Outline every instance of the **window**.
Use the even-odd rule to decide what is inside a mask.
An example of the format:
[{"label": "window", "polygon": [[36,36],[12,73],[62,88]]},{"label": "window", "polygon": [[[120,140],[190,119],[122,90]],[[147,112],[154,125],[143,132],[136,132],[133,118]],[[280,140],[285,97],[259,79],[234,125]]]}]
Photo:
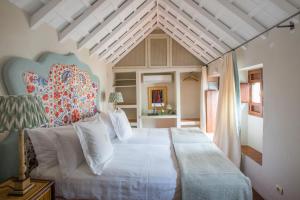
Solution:
[{"label": "window", "polygon": [[263,69],[254,69],[256,70],[252,70],[248,71],[248,75],[249,91],[249,109],[248,113],[251,115],[253,115],[261,117],[263,116]]}]

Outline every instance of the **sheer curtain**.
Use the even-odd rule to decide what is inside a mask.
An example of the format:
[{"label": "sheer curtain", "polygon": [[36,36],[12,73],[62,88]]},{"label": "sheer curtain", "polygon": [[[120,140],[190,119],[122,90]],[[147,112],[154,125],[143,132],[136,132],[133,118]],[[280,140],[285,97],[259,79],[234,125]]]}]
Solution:
[{"label": "sheer curtain", "polygon": [[224,56],[223,61],[221,73],[218,104],[216,122],[216,126],[214,138],[215,143],[228,157],[237,167],[240,167],[241,155],[241,149],[239,135],[239,94],[239,89],[236,84],[239,84],[238,79],[237,69],[233,59],[234,53],[229,53]]},{"label": "sheer curtain", "polygon": [[205,100],[206,102],[205,96],[205,92],[208,88],[207,77],[207,67],[205,66],[203,66],[201,72],[201,83],[200,100],[200,127],[202,131],[206,132],[206,111]]}]

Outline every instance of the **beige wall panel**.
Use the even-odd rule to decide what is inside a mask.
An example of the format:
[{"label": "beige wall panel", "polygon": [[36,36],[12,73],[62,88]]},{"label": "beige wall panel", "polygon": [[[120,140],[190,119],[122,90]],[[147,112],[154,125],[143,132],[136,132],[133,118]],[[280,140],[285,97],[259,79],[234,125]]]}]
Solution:
[{"label": "beige wall panel", "polygon": [[172,60],[173,66],[181,66],[198,65],[205,65],[193,55],[187,51],[187,50],[174,40],[172,40]]},{"label": "beige wall panel", "polygon": [[153,66],[167,66],[167,39],[157,39],[152,38],[151,40],[150,38],[150,65]]},{"label": "beige wall panel", "polygon": [[189,80],[185,80],[184,82],[185,77],[187,77],[189,73],[182,73],[181,76],[181,80],[180,84],[181,90],[181,101],[180,99],[181,105],[181,117],[184,118],[200,118],[200,83],[201,73],[197,73],[198,78],[199,76],[199,81]]},{"label": "beige wall panel", "polygon": [[[172,40],[172,46],[170,50],[172,54],[172,58],[173,66],[187,66],[204,65],[203,63],[179,44],[176,41]],[[151,66],[167,66],[167,39],[151,39],[149,43],[150,43],[150,50],[149,55],[151,55]],[[146,60],[146,53],[145,49],[146,45],[146,40],[143,40],[142,42],[117,63],[115,67],[122,66],[145,66]],[[163,30],[157,29],[150,34],[164,34]]]},{"label": "beige wall panel", "polygon": [[123,58],[116,64],[116,68],[118,66],[145,66],[145,40],[144,40],[139,44]]}]

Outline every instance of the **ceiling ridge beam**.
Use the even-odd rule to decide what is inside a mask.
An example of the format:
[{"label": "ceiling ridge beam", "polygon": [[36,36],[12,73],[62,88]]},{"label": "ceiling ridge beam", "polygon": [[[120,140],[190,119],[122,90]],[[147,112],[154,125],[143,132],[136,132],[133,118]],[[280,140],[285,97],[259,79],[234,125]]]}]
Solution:
[{"label": "ceiling ridge beam", "polygon": [[[125,56],[134,48],[148,36],[156,27],[157,22],[155,18],[150,24],[143,28],[142,33],[139,33],[135,38],[133,42],[130,42],[124,45],[121,49],[116,52],[116,56],[113,57],[113,59],[111,58],[107,60],[108,63],[112,63],[115,64]],[[119,52],[121,52],[121,56],[120,54]]]},{"label": "ceiling ridge beam", "polygon": [[151,9],[150,5],[154,3],[153,2],[152,0],[146,0],[146,1],[142,6],[135,10],[133,14],[123,21],[121,25],[119,26],[108,35],[110,36],[108,36],[97,44],[94,48],[89,51],[91,56],[99,53],[103,51],[102,50],[108,46],[109,41],[116,36],[116,34],[120,32],[122,30],[128,31],[128,27],[129,28],[126,22],[137,21],[133,19],[137,18],[140,19],[140,14],[141,16],[144,12],[143,11],[148,10],[148,7],[150,11]]},{"label": "ceiling ridge beam", "polygon": [[98,58],[104,60],[102,59],[106,56],[104,55],[109,55],[117,49],[120,44],[122,44],[130,38],[131,38],[134,33],[138,30],[142,28],[146,23],[151,22],[154,17],[155,17],[156,13],[155,11],[151,11],[153,12],[149,12],[145,18],[142,19],[144,20],[140,20],[135,24],[131,27],[131,29],[120,37],[117,42],[116,42],[112,45],[109,46],[109,50],[103,54],[98,56]]},{"label": "ceiling ridge beam", "polygon": [[51,0],[43,6],[36,12],[30,17],[30,27],[31,29],[35,29],[43,23],[44,19],[48,17],[51,13],[52,12],[64,1],[62,0]]},{"label": "ceiling ridge beam", "polygon": [[[205,54],[205,51],[201,50],[195,43],[196,42],[187,39],[185,34],[180,31],[179,31],[174,27],[173,27],[166,22],[166,19],[164,19],[160,17],[159,20],[167,29],[173,33],[168,32],[170,33],[167,34],[173,34],[179,36],[180,34],[182,42],[190,46],[191,49],[196,51],[200,53],[200,55],[209,61],[210,59],[208,57],[210,55]],[[211,58],[211,59],[215,59],[213,58],[215,57]]]},{"label": "ceiling ridge beam", "polygon": [[100,7],[102,6],[105,1],[106,0],[97,0],[94,4],[90,6],[85,10],[84,9],[83,13],[70,24],[68,25],[59,32],[58,37],[60,42],[62,42],[70,36],[76,29],[77,28],[90,16]]},{"label": "ceiling ridge beam", "polygon": [[170,33],[167,28],[161,25],[159,21],[158,26],[161,29],[167,34],[174,40],[187,50],[189,52],[197,58],[202,62],[205,63],[205,64],[209,62],[208,61],[207,59],[205,62],[203,61],[203,57],[201,57],[201,54],[198,54],[188,46],[181,40],[175,36],[173,35],[175,34]]},{"label": "ceiling ridge beam", "polygon": [[251,18],[250,16],[245,13],[240,9],[227,0],[217,0],[221,5],[229,11],[251,27],[256,30],[257,33],[260,33],[266,30],[266,27],[265,27],[256,21]]},{"label": "ceiling ridge beam", "polygon": [[108,24],[127,8],[131,6],[135,3],[135,1],[129,0],[126,1],[126,2],[122,4],[119,8],[115,10],[115,12],[108,17],[98,26],[91,32],[85,36],[82,40],[77,43],[77,48],[80,49],[84,48],[90,40],[97,36]]},{"label": "ceiling ridge beam", "polygon": [[208,19],[213,24],[219,28],[229,37],[238,44],[245,42],[245,39],[240,36],[221,22],[214,16],[211,15],[208,11],[204,9],[199,5],[198,5],[192,0],[184,0],[183,2],[191,8],[194,12],[198,13]]},{"label": "ceiling ridge beam", "polygon": [[[163,1],[164,6],[169,12],[170,8],[173,12],[180,14],[176,16],[178,20],[182,19],[180,20],[186,21],[191,25],[197,30],[201,33],[200,36],[201,38],[201,35],[205,35],[210,40],[213,42],[215,48],[216,48],[223,53],[229,50],[229,47],[226,45],[221,41],[214,35],[202,27],[192,19],[186,17],[182,10],[181,10],[173,5],[173,4],[166,1]],[[161,5],[161,2],[160,3]]]},{"label": "ceiling ridge beam", "polygon": [[212,55],[212,56],[217,57],[221,55],[221,53],[214,49],[208,44],[203,41],[199,40],[199,36],[197,35],[188,28],[187,28],[175,19],[171,17],[169,13],[162,11],[164,10],[160,8],[161,15],[166,18],[172,23],[173,23],[175,27],[179,29],[187,36],[191,39],[195,41],[196,44],[200,46],[207,52]]}]

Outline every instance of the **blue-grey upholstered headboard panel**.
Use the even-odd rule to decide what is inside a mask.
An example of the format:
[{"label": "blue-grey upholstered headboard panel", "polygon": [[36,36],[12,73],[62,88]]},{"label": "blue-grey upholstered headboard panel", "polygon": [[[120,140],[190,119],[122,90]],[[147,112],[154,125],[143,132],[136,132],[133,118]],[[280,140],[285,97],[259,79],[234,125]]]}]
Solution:
[{"label": "blue-grey upholstered headboard panel", "polygon": [[[25,58],[13,57],[4,64],[3,71],[3,80],[9,95],[19,95],[32,92],[37,93],[46,94],[56,81],[50,81],[50,79],[57,76],[51,76],[51,73],[59,73],[59,81],[64,82],[64,87],[69,84],[74,84],[74,81],[80,81],[81,86],[85,89],[76,93],[76,95],[66,93],[69,99],[76,98],[82,101],[82,104],[78,104],[73,110],[77,110],[79,106],[88,106],[83,103],[88,102],[88,98],[91,98],[96,105],[92,106],[98,107],[100,99],[98,89],[100,85],[98,77],[93,74],[89,66],[79,61],[77,57],[74,54],[62,55],[54,53],[46,53],[39,57],[37,61],[33,61]],[[4,141],[0,142],[0,156],[1,160],[0,171],[0,181],[12,176],[17,176],[18,164],[17,134],[12,132]],[[58,125],[69,123],[71,123],[73,119],[73,114],[69,120],[67,114],[61,114],[58,118],[58,124],[55,120],[51,123]],[[61,96],[63,92],[56,90],[50,94]],[[33,84],[29,86],[36,86],[35,90],[28,88],[28,83]],[[48,85],[46,89],[34,84]],[[86,88],[88,84],[88,89],[93,90],[89,93],[86,93]],[[84,98],[80,99],[79,94],[85,94]],[[54,99],[55,103],[60,103],[58,98]],[[52,109],[51,112],[55,115],[56,110]],[[77,75],[72,80],[72,73]],[[32,81],[32,77],[36,78],[34,83]],[[44,105],[48,105],[44,98]],[[73,87],[70,87],[69,90],[73,90]],[[48,95],[44,95],[45,97],[50,98]],[[76,112],[74,116],[79,116]],[[24,78],[28,80],[27,84]],[[59,69],[55,71],[55,67]]]}]

